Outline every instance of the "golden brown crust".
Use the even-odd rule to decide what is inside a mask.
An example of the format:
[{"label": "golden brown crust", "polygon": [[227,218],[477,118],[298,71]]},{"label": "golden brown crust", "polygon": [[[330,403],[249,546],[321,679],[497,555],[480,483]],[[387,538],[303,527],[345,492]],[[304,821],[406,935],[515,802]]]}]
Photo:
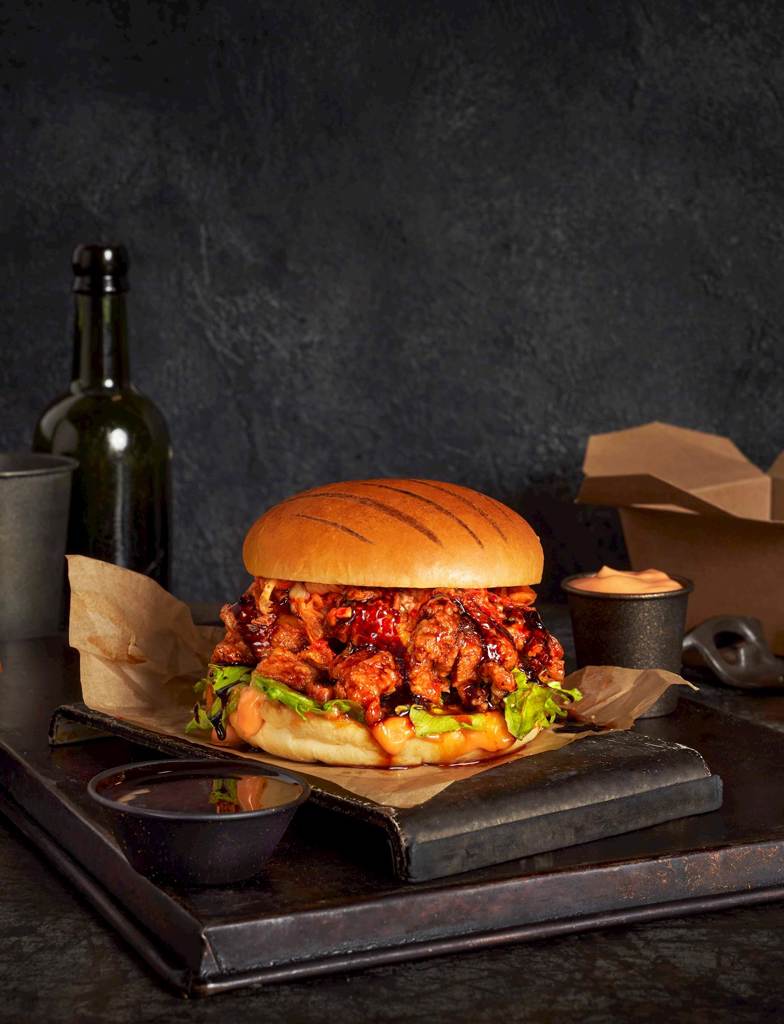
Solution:
[{"label": "golden brown crust", "polygon": [[330,584],[404,588],[481,588],[530,585],[540,582],[544,560],[538,537],[522,517],[492,498],[455,484],[415,479],[379,479],[328,484],[305,491],[271,508],[251,526],[243,547],[244,565],[253,576]]},{"label": "golden brown crust", "polygon": [[[418,737],[411,731],[401,739],[398,731],[384,738],[387,747],[381,745],[368,726],[344,716],[334,717],[310,714],[301,717],[294,710],[251,687],[246,687],[240,697],[239,707],[230,717],[231,726],[241,740],[274,756],[304,763],[319,763],[338,766],[389,767],[410,767],[425,764],[450,764],[469,763],[505,755],[517,751],[541,731],[537,727],[521,740],[515,740],[500,722],[498,713],[488,713],[488,733],[468,731],[444,734],[438,737]],[[405,724],[408,720],[389,720],[396,724]]]}]

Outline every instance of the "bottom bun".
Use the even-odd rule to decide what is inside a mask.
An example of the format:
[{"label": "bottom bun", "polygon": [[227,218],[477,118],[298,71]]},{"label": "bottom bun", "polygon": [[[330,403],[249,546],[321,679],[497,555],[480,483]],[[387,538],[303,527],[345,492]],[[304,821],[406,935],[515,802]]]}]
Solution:
[{"label": "bottom bun", "polygon": [[408,718],[393,716],[371,727],[344,716],[307,714],[303,717],[287,706],[252,687],[242,687],[236,710],[230,714],[229,722],[239,739],[274,756],[300,762],[341,766],[406,767],[427,764],[456,764],[474,762],[504,755],[520,749],[540,732],[538,727],[519,740],[510,735],[501,712],[486,712],[487,729],[481,730],[461,730],[430,737],[417,736]]}]

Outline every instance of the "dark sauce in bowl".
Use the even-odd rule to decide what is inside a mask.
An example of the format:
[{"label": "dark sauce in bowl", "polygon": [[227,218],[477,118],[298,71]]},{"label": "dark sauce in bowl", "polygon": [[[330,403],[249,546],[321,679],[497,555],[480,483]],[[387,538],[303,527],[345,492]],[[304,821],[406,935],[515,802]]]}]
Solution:
[{"label": "dark sauce in bowl", "polygon": [[137,871],[176,885],[222,885],[244,881],[256,875],[275,848],[300,805],[309,797],[310,789],[306,781],[283,769],[243,761],[211,758],[207,760],[164,760],[125,765],[99,773],[88,784],[88,794],[100,807],[123,852]]},{"label": "dark sauce in bowl", "polygon": [[124,806],[177,813],[237,813],[264,810],[282,806],[296,801],[302,792],[302,787],[296,783],[256,774],[227,773],[218,778],[195,772],[187,774],[173,772],[169,774],[156,773],[145,777],[123,778],[102,791],[102,795]]},{"label": "dark sauce in bowl", "polygon": [[167,761],[125,766],[97,777],[91,786],[97,799],[105,805],[109,802],[120,810],[125,809],[133,813],[204,818],[227,813],[235,814],[269,812],[300,803],[305,791],[305,784],[287,773],[264,766],[240,765],[235,762],[181,762]]}]

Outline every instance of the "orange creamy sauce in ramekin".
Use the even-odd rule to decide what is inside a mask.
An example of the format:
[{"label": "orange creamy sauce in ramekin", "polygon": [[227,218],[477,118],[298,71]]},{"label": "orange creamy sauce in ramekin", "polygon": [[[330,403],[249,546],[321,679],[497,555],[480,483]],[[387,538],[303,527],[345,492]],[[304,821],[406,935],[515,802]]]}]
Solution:
[{"label": "orange creamy sauce in ramekin", "polygon": [[682,589],[682,585],[662,571],[655,569],[648,569],[638,572],[617,570],[604,565],[596,574],[571,580],[568,586],[573,589],[602,594],[648,594],[669,592]]}]

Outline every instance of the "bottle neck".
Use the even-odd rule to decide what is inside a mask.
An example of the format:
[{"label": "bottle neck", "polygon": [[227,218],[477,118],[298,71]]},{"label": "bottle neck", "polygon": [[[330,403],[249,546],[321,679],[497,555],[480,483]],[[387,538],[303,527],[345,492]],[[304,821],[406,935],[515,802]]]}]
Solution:
[{"label": "bottle neck", "polygon": [[127,310],[125,293],[97,294],[78,294],[74,294],[74,316],[73,337],[74,345],[73,382],[83,389],[97,389],[118,390],[126,388],[130,385],[127,334]]}]

